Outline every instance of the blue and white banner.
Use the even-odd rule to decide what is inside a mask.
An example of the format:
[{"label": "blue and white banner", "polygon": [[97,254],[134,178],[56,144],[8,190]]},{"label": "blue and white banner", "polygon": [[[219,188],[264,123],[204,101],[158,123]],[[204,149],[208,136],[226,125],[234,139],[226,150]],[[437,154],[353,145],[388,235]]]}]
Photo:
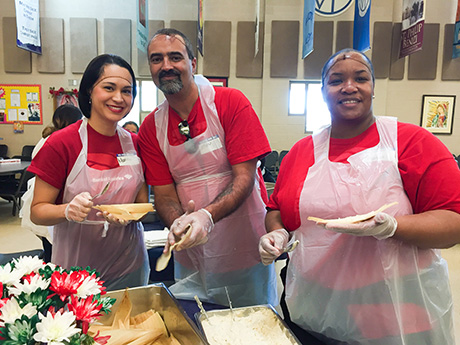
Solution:
[{"label": "blue and white banner", "polygon": [[355,0],[354,28],[353,29],[353,48],[362,52],[364,52],[370,49],[370,33],[369,29],[370,23],[370,16],[371,0]]},{"label": "blue and white banner", "polygon": [[137,46],[139,50],[145,53],[147,52],[147,47],[149,38],[148,19],[148,1],[144,0],[138,0],[137,23],[137,31],[136,38]]},{"label": "blue and white banner", "polygon": [[453,43],[453,51],[452,58],[459,58],[460,56],[460,0],[458,0],[457,7],[456,19]]},{"label": "blue and white banner", "polygon": [[203,30],[204,25],[203,8],[203,0],[198,0],[198,11],[197,32],[197,47],[199,52],[203,57],[203,47],[204,43]]},{"label": "blue and white banner", "polygon": [[17,45],[18,47],[40,55],[42,53],[41,44],[40,27],[39,4],[39,0],[15,0],[17,35]]},{"label": "blue and white banner", "polygon": [[303,29],[303,40],[302,59],[306,58],[313,50],[314,34],[314,26],[315,4],[315,0],[304,0],[304,6]]},{"label": "blue and white banner", "polygon": [[255,28],[255,50],[254,57],[256,57],[259,51],[259,35],[260,27],[259,29],[260,21],[260,0],[256,0],[256,9]]}]

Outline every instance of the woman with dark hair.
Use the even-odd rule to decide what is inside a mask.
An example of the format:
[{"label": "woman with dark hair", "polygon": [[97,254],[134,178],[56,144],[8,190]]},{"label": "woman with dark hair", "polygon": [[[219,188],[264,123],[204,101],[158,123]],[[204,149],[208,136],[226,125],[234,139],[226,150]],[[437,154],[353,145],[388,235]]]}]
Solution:
[{"label": "woman with dark hair", "polygon": [[[88,65],[81,80],[79,92],[79,105],[85,118],[52,135],[37,155],[28,169],[37,175],[34,197],[31,208],[31,220],[38,225],[54,225],[52,262],[66,268],[73,266],[90,267],[101,273],[108,290],[144,285],[148,283],[149,269],[148,258],[144,242],[142,224],[138,222],[128,222],[112,214],[95,211],[92,207],[98,204],[123,204],[141,202],[148,202],[148,194],[140,161],[137,155],[137,137],[122,129],[118,124],[131,110],[136,93],[136,80],[131,66],[119,56],[105,54],[96,57]],[[107,190],[100,196],[102,190]]]}]

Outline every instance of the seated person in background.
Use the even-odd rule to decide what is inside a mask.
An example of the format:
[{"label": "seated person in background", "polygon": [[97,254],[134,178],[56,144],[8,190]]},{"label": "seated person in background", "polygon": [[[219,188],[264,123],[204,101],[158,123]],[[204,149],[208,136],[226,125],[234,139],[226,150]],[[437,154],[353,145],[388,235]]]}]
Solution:
[{"label": "seated person in background", "polygon": [[125,123],[124,123],[122,127],[132,133],[133,133],[137,134],[139,130],[139,126],[133,121],[129,121]]},{"label": "seated person in background", "polygon": [[52,123],[43,129],[42,133],[42,137],[35,146],[35,147],[32,153],[32,159],[33,159],[46,141],[51,134],[56,131],[62,129],[75,122],[81,119],[83,115],[78,107],[76,107],[72,104],[68,103],[60,106],[56,109],[53,115]]},{"label": "seated person in background", "polygon": [[[43,260],[46,262],[51,262],[52,242],[52,235],[53,227],[42,226],[34,224],[30,220],[30,207],[33,196],[35,183],[35,176],[28,181],[28,189],[22,198],[23,204],[19,215],[22,219],[21,224],[22,227],[27,228],[40,238],[43,244],[44,254]],[[44,128],[42,132],[42,137],[35,146],[32,155],[32,159],[33,159],[48,139],[51,134],[81,119],[83,116],[80,109],[71,104],[63,104],[56,109],[53,115],[52,124]]]},{"label": "seated person in background", "polygon": [[260,158],[260,168],[263,176],[263,180],[266,182],[270,182],[275,183],[276,181],[276,180],[269,170],[265,165],[265,158],[264,156],[261,160]]},{"label": "seated person in background", "polygon": [[[331,114],[331,126],[297,142],[283,160],[274,190],[269,202],[266,223],[268,233],[261,238],[259,248],[263,262],[268,265],[279,256],[291,236],[300,241],[295,250],[289,254],[282,305],[285,320],[303,344],[316,344],[310,334],[327,344],[394,345],[454,344],[452,299],[450,291],[447,265],[437,249],[448,248],[460,243],[460,172],[450,152],[442,142],[428,131],[416,125],[398,122],[396,117],[373,115],[374,77],[373,66],[367,56],[357,50],[347,49],[339,52],[329,58],[322,70],[322,92]],[[309,216],[332,219],[365,214],[392,202],[399,202],[369,220],[351,224],[340,221],[323,224],[308,220]]]}]

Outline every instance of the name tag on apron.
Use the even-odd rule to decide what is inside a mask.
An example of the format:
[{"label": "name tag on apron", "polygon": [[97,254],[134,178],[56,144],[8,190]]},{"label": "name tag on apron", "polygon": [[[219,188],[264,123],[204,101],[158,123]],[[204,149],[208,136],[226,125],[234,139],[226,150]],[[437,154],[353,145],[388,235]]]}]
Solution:
[{"label": "name tag on apron", "polygon": [[201,141],[199,144],[199,149],[201,154],[203,154],[211,152],[218,149],[222,148],[222,144],[220,139],[218,135],[209,138]]},{"label": "name tag on apron", "polygon": [[133,154],[117,154],[117,159],[120,166],[131,166],[140,164],[140,160],[138,156]]}]

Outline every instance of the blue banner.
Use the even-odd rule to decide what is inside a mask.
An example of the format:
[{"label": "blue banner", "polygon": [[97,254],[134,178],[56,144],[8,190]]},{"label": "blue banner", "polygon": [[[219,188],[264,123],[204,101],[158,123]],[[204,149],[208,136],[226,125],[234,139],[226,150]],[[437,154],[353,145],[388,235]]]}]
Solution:
[{"label": "blue banner", "polygon": [[306,58],[313,50],[314,26],[315,2],[315,0],[304,0],[304,7],[303,30],[303,42],[302,59]]},{"label": "blue banner", "polygon": [[460,56],[460,0],[458,0],[457,7],[456,20],[454,33],[453,46],[453,51],[452,58],[459,58]]},{"label": "blue banner", "polygon": [[198,11],[197,32],[197,45],[198,51],[203,57],[203,38],[204,40],[203,33],[204,20],[203,15],[203,0],[198,0]]},{"label": "blue banner", "polygon": [[145,0],[138,0],[137,11],[136,40],[138,49],[145,53],[147,52],[147,46],[149,38],[148,21],[148,2]]},{"label": "blue banner", "polygon": [[353,48],[362,52],[370,49],[370,34],[369,29],[371,0],[355,0],[354,28],[353,29]]}]

